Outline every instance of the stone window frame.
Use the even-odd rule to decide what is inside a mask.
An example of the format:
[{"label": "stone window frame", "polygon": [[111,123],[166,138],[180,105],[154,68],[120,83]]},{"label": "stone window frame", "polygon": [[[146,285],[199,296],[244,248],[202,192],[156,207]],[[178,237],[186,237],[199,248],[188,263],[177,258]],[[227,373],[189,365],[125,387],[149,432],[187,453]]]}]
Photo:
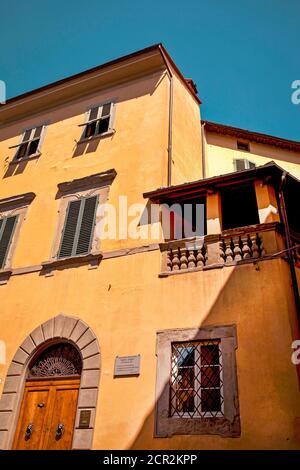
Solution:
[{"label": "stone window frame", "polygon": [[[114,129],[116,110],[116,98],[112,98],[89,106],[86,109],[84,117],[84,122],[79,125],[82,129],[80,138],[78,144],[89,142],[96,139],[99,139],[111,136],[116,133],[115,127]],[[109,122],[109,126],[107,131],[100,134],[96,134],[90,137],[85,137],[86,126],[90,123],[90,114],[92,109],[98,108],[98,116],[102,108],[107,104],[111,105]]]},{"label": "stone window frame", "polygon": [[[51,344],[62,342],[69,342],[75,346],[81,355],[83,366],[81,376],[77,407],[73,436],[72,449],[88,450],[92,448],[100,377],[101,365],[100,347],[96,336],[90,327],[79,318],[61,314],[36,327],[25,339],[18,349],[11,362],[7,374],[0,402],[0,450],[6,450],[11,449],[13,442],[19,417],[29,365],[34,357]],[[80,429],[79,425],[80,413],[83,409],[91,411],[90,427],[86,429]]]},{"label": "stone window frame", "polygon": [[[38,158],[41,156],[42,152],[41,150],[44,142],[47,129],[49,122],[43,122],[23,129],[19,138],[19,143],[8,148],[15,149],[16,150],[12,159],[9,163],[10,165],[19,163],[24,162]],[[26,156],[22,158],[17,158],[20,146],[25,142],[24,139],[26,132],[30,131],[31,133],[28,143],[34,140],[34,131],[41,126],[41,131],[37,148],[36,152],[32,154]]]},{"label": "stone window frame", "polygon": [[64,258],[59,258],[58,255],[61,242],[61,237],[65,222],[68,206],[70,202],[86,197],[98,196],[98,202],[96,212],[96,225],[99,223],[102,217],[99,210],[100,206],[108,201],[110,187],[117,173],[114,169],[71,181],[58,184],[58,191],[57,196],[60,200],[58,214],[58,218],[53,242],[51,250],[51,255],[49,260],[42,262],[42,266],[47,275],[52,275],[52,271],[56,268],[66,265],[85,262],[89,263],[91,269],[97,268],[98,265],[103,256],[100,250],[100,237],[94,229],[90,252],[83,255],[76,255]]},{"label": "stone window frame", "polygon": [[0,200],[0,218],[7,217],[18,216],[16,224],[13,231],[10,246],[9,246],[4,265],[0,271],[0,285],[7,283],[8,279],[12,272],[12,261],[18,241],[20,234],[21,228],[23,224],[26,219],[27,211],[29,206],[35,197],[35,193],[31,192],[11,197]]},{"label": "stone window frame", "polygon": [[[223,437],[239,437],[241,433],[238,393],[237,374],[236,358],[235,351],[237,348],[237,338],[236,325],[222,325],[220,326],[207,326],[199,328],[183,329],[174,329],[159,331],[157,333],[156,353],[157,361],[155,424],[154,437],[169,437],[176,434],[203,435],[219,435]],[[223,371],[224,416],[212,418],[188,418],[170,417],[170,386],[172,343],[176,342],[193,341],[203,341],[205,340],[220,340],[220,348],[222,353]]]}]

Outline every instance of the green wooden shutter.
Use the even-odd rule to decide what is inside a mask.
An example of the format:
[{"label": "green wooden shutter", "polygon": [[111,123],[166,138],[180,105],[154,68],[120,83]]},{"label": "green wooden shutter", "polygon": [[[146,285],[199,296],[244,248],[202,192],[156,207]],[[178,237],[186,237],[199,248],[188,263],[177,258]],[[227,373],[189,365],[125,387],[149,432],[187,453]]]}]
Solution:
[{"label": "green wooden shutter", "polygon": [[11,242],[16,223],[17,219],[18,216],[11,216],[13,217],[8,217],[4,219],[1,219],[0,224],[0,270],[4,267],[6,259]]},{"label": "green wooden shutter", "polygon": [[82,200],[78,200],[74,201],[71,201],[68,206],[65,222],[64,228],[62,233],[62,237],[61,244],[58,257],[60,258],[72,256],[73,252],[74,241],[76,233],[79,215]]},{"label": "green wooden shutter", "polygon": [[91,244],[94,228],[96,208],[98,199],[98,196],[94,196],[89,198],[85,198],[70,202],[68,208],[64,228],[62,234],[61,244],[58,257],[60,258],[74,256],[87,253],[90,251]]},{"label": "green wooden shutter", "polygon": [[82,218],[79,230],[78,242],[77,243],[76,254],[82,254],[90,252],[92,238],[94,230],[96,209],[98,197],[94,195],[94,197],[87,198],[82,201],[84,204],[82,215]]}]

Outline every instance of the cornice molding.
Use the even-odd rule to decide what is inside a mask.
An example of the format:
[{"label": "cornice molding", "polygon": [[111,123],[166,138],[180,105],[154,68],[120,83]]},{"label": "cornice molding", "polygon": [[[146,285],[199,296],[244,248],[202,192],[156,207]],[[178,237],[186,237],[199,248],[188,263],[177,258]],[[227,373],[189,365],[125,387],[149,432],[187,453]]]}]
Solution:
[{"label": "cornice molding", "polygon": [[67,182],[60,183],[56,186],[58,186],[59,193],[63,194],[77,191],[78,190],[86,189],[94,187],[99,187],[110,184],[114,179],[116,177],[117,173],[115,169],[111,169],[104,172],[99,173]]},{"label": "cornice molding", "polygon": [[0,200],[0,210],[2,210],[7,207],[14,206],[25,206],[31,203],[36,196],[36,194],[32,192],[28,192],[23,194],[6,198]]}]

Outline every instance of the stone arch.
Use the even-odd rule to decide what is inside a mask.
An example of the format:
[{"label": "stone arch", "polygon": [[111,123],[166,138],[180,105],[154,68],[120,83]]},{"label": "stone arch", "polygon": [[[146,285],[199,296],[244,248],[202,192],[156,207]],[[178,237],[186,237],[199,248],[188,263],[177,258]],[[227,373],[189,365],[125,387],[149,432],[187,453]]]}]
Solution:
[{"label": "stone arch", "polygon": [[[88,325],[78,318],[61,314],[36,327],[26,338],[20,346],[13,358],[8,370],[0,402],[0,449],[10,449],[12,445],[20,410],[28,368],[34,356],[46,346],[61,340],[72,343],[80,352],[83,363],[73,438],[72,449],[91,449],[93,437],[100,375],[100,349],[96,336]],[[79,416],[82,409],[92,411],[89,429],[79,429]]]}]

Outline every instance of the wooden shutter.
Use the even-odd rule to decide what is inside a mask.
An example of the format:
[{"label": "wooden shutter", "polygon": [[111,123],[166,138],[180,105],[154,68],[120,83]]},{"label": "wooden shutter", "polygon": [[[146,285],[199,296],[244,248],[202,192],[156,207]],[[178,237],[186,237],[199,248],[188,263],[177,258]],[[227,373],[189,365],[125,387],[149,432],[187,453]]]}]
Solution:
[{"label": "wooden shutter", "polygon": [[18,216],[11,216],[13,217],[8,217],[0,220],[0,270],[4,267],[6,259],[8,253],[12,238],[17,219]]},{"label": "wooden shutter", "polygon": [[88,253],[90,250],[91,243],[95,221],[95,217],[97,201],[97,196],[85,199],[81,202],[85,205],[82,212],[82,218],[79,230],[78,242],[77,243],[76,254],[81,254]]},{"label": "wooden shutter", "polygon": [[246,169],[246,160],[244,159],[238,159],[236,160],[235,161],[236,171],[241,171]]},{"label": "wooden shutter", "polygon": [[61,244],[58,257],[60,258],[74,256],[87,253],[89,252],[94,228],[96,208],[98,199],[98,196],[94,196],[89,198],[85,198],[70,202],[68,207],[63,231]]},{"label": "wooden shutter", "polygon": [[235,165],[236,171],[241,171],[247,169],[251,169],[256,167],[255,163],[252,162],[247,159],[236,159],[235,161]]}]

